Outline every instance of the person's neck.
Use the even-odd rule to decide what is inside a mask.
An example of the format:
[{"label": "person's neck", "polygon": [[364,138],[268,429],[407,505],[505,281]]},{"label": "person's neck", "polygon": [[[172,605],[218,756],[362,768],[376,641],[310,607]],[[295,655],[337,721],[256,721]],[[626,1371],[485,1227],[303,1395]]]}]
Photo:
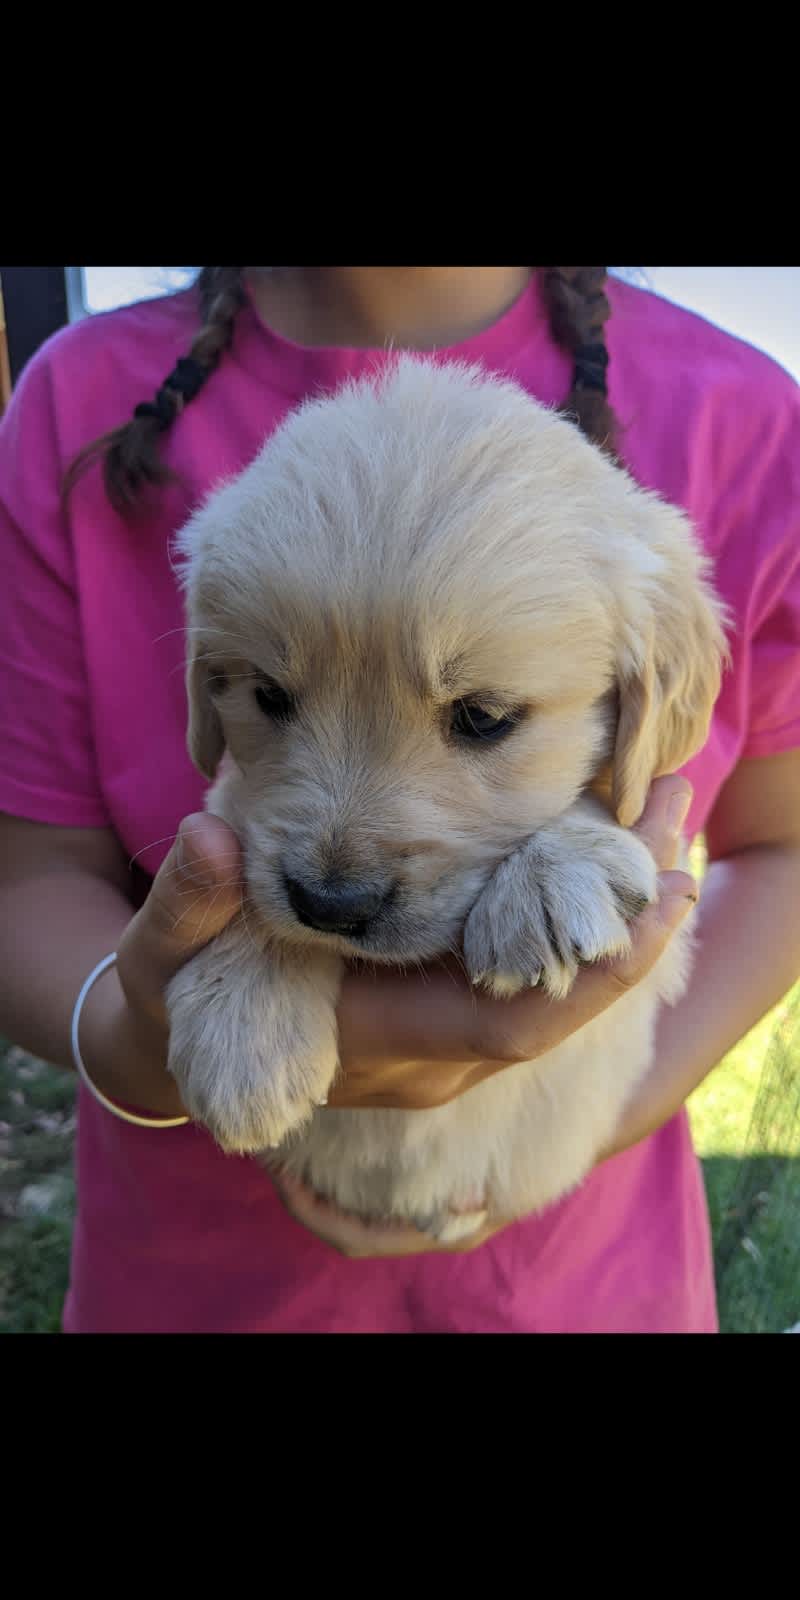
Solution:
[{"label": "person's neck", "polygon": [[483,331],[497,321],[523,293],[534,269],[527,267],[296,267],[292,268],[248,269],[248,281],[254,304],[265,322],[279,335],[305,346],[382,347],[390,343],[402,348],[422,350],[455,344]]}]

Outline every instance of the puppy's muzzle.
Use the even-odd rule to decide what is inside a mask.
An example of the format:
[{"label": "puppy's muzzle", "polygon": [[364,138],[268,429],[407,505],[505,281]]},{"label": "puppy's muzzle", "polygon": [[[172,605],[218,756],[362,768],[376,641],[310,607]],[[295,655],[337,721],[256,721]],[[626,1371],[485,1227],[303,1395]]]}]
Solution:
[{"label": "puppy's muzzle", "polygon": [[310,885],[286,876],[286,890],[291,907],[302,924],[323,932],[343,934],[355,939],[365,934],[379,912],[386,907],[394,892],[393,886],[378,889],[340,881]]}]

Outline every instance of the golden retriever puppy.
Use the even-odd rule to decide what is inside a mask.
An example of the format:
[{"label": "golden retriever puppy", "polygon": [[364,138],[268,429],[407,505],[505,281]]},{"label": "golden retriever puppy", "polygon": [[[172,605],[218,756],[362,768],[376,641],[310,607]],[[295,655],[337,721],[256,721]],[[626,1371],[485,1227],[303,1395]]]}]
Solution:
[{"label": "golden retriever puppy", "polygon": [[[555,1002],[568,993],[580,965],[628,949],[630,919],[657,895],[656,864],[633,832],[653,775],[677,769],[704,743],[724,657],[723,618],[686,518],[612,464],[567,420],[479,370],[401,356],[381,375],[305,404],[285,421],[245,472],[216,492],[182,532],[189,634],[189,745],[194,761],[214,782],[206,803],[235,829],[243,844],[247,889],[242,916],[182,970],[169,986],[170,1065],[187,1107],[227,1151],[251,1152],[300,1174],[319,1192],[366,1218],[402,1217],[446,1240],[468,1235],[489,1216],[519,1217],[559,1197],[586,1175],[650,1060],[657,1006],[683,991],[691,938],[679,932],[646,980],[547,1056],[505,1069],[451,1103],[425,1112],[321,1110],[338,1069],[335,1005],[346,958],[407,965],[459,950],[471,979],[501,997],[538,983]],[[591,792],[592,781],[612,767],[612,809]]]}]

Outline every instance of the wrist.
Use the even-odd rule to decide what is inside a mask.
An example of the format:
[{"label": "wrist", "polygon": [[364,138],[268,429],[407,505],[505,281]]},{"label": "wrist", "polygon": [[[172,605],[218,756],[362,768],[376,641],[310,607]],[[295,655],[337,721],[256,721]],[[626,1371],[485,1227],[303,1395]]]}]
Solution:
[{"label": "wrist", "polygon": [[158,1116],[178,1116],[186,1114],[176,1085],[166,1068],[167,1038],[165,1030],[150,1019],[139,1017],[132,1011],[120,983],[116,966],[99,976],[84,1001],[80,1019],[80,1050],[87,1071],[94,1085],[112,1101]]}]

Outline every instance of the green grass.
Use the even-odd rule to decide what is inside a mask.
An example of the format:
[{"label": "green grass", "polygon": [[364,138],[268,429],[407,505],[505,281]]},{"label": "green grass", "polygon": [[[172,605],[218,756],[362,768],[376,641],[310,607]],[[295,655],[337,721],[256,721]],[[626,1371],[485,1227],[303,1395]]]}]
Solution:
[{"label": "green grass", "polygon": [[688,1102],[693,1134],[703,1165],[713,1232],[721,1329],[725,1332],[779,1332],[800,1321],[800,983],[734,1048]]},{"label": "green grass", "polygon": [[[721,1332],[780,1332],[800,1321],[800,982],[736,1045],[687,1102],[694,1140],[702,1161],[713,1235]],[[706,867],[704,840],[698,837],[690,853],[691,870],[701,881]]]},{"label": "green grass", "polygon": [[67,1280],[70,1242],[75,1200],[73,1161],[75,1079],[72,1073],[60,1071],[0,1041],[0,1332],[13,1333],[58,1332]]},{"label": "green grass", "polygon": [[[800,1320],[800,983],[726,1058],[688,1102],[694,1135],[703,1162],[713,1229],[722,1332],[780,1332]],[[0,1333],[57,1333],[67,1280],[74,1193],[72,1172],[75,1078],[0,1042]]]}]

